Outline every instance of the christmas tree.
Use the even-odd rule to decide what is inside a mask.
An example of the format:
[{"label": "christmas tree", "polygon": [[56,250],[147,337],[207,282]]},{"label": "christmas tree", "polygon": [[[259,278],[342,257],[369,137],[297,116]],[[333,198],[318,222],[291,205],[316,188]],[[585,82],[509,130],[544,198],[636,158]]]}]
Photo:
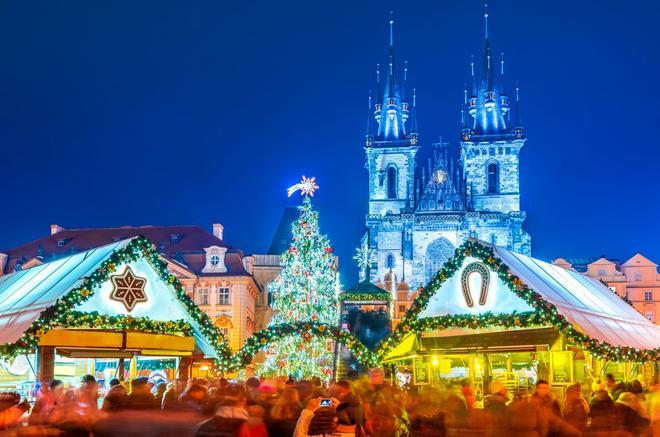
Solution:
[{"label": "christmas tree", "polygon": [[[338,308],[337,297],[339,286],[333,250],[327,237],[319,232],[318,213],[312,206],[311,197],[317,187],[313,178],[303,177],[303,181],[289,189],[289,195],[299,189],[304,197],[299,216],[292,226],[292,239],[290,247],[281,257],[282,271],[271,287],[273,298],[273,318],[270,325],[303,322],[315,322],[336,325],[338,321]],[[326,379],[332,372],[334,352],[333,340],[312,337],[308,332],[303,334],[285,337],[269,347],[266,352],[266,360],[257,368],[260,375],[286,375],[307,379],[313,376],[318,376]]]}]

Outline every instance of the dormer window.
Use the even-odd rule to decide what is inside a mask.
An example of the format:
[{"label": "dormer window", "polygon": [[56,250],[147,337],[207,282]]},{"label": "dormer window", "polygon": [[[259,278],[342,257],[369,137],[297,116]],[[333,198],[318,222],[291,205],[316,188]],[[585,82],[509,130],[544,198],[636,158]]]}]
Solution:
[{"label": "dormer window", "polygon": [[66,240],[64,239],[59,239],[61,240],[57,240],[57,247],[64,247],[65,243],[66,245]]},{"label": "dormer window", "polygon": [[178,243],[181,239],[182,236],[179,234],[173,234],[169,235],[170,244],[174,244]]},{"label": "dormer window", "polygon": [[202,270],[202,273],[225,273],[228,271],[225,262],[225,256],[227,249],[226,247],[212,246],[205,248],[206,256],[206,261],[205,266]]}]

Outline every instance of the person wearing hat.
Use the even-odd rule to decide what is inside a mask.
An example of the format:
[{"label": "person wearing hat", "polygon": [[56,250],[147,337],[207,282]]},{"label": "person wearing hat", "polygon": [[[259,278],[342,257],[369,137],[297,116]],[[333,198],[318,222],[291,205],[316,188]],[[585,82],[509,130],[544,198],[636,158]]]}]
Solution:
[{"label": "person wearing hat", "polygon": [[507,407],[506,405],[508,401],[507,390],[504,384],[500,381],[496,380],[491,383],[491,387],[490,394],[484,398],[484,408],[492,417],[494,436],[505,435]]},{"label": "person wearing hat", "polygon": [[642,402],[634,393],[628,392],[622,392],[619,396],[615,403],[615,407],[617,412],[620,428],[630,433],[635,437],[645,435],[650,423],[646,410]]}]

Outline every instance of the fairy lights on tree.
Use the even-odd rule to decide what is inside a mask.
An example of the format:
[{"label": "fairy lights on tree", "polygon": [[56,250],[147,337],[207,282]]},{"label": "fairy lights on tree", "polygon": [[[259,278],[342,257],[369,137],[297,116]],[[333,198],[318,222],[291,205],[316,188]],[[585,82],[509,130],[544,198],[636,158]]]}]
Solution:
[{"label": "fairy lights on tree", "polygon": [[[311,322],[336,325],[338,321],[337,301],[339,286],[333,250],[327,237],[319,232],[318,213],[312,206],[311,198],[318,187],[314,178],[303,177],[302,181],[288,190],[289,196],[299,190],[303,198],[299,216],[292,226],[292,238],[290,247],[281,257],[282,271],[271,287],[273,295],[273,317],[270,326],[302,322]],[[271,344],[266,350],[266,360],[258,367],[257,372],[262,375],[291,375],[301,379],[317,376],[327,379],[332,372],[334,352],[334,342],[330,339],[318,337],[309,332],[303,332],[298,335],[288,335]]]}]

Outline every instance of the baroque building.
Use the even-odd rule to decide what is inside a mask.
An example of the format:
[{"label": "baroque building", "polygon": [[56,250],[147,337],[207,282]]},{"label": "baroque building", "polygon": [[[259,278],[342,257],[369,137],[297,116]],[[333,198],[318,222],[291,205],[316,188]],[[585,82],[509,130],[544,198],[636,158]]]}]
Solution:
[{"label": "baroque building", "polygon": [[[504,86],[504,62],[502,56],[496,61],[488,34],[488,12],[484,13],[485,37],[481,66],[470,63],[469,86],[465,86],[458,151],[451,153],[447,143],[424,146],[420,139],[417,123],[416,91],[408,85],[408,64],[400,70],[395,52],[394,21],[390,18],[388,58],[384,69],[377,67],[375,100],[370,95],[367,129],[364,145],[368,175],[369,202],[365,233],[361,242],[361,248],[374,254],[371,264],[360,271],[360,279],[380,284],[390,292],[396,301],[406,291],[424,286],[466,239],[473,237],[525,254],[531,254],[531,240],[523,225],[526,215],[520,208],[519,155],[526,138],[520,119],[518,87],[512,105]],[[431,155],[427,165],[420,163],[422,154]]]}]

